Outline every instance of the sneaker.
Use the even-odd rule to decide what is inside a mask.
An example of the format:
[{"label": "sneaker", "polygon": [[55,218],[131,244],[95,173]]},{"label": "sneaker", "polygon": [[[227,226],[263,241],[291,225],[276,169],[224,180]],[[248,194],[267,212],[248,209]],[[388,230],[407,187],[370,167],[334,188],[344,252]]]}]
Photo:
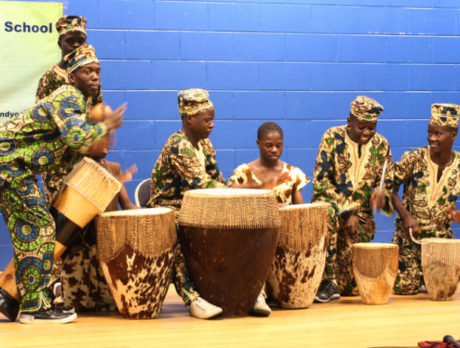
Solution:
[{"label": "sneaker", "polygon": [[191,302],[190,307],[190,314],[194,317],[201,319],[209,319],[219,315],[223,312],[222,308],[221,308],[210,303],[204,299],[200,297],[197,298]]},{"label": "sneaker", "polygon": [[338,300],[340,299],[340,295],[338,287],[334,282],[327,280],[323,280],[321,283],[315,298],[314,302],[319,303],[326,303],[331,301],[332,300]]},{"label": "sneaker", "polygon": [[265,298],[262,292],[261,292],[257,298],[251,311],[251,314],[261,316],[269,316],[271,313],[271,309],[267,304],[265,300]]},{"label": "sneaker", "polygon": [[6,291],[4,289],[0,288],[0,312],[4,315],[11,321],[15,321],[18,315],[19,309],[19,302]]},{"label": "sneaker", "polygon": [[64,300],[62,294],[62,286],[61,282],[58,281],[53,284],[53,292],[54,298],[53,303],[55,310],[60,311],[63,313],[72,313],[70,314],[76,313],[75,308],[72,306],[64,306]]},{"label": "sneaker", "polygon": [[51,309],[45,310],[43,309],[37,312],[21,312],[19,316],[19,322],[24,324],[47,323],[56,323],[58,324],[71,322],[76,319],[77,315],[76,313],[63,313],[62,311],[58,310],[54,307],[49,308]]}]

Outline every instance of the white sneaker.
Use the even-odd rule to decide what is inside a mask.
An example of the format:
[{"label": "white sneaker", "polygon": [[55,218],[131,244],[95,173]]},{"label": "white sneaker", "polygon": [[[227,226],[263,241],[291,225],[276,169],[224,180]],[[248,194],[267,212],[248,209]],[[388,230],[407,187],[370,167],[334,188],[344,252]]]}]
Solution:
[{"label": "white sneaker", "polygon": [[267,304],[265,300],[265,298],[262,292],[261,292],[257,298],[251,311],[251,314],[259,315],[260,316],[269,316],[271,313],[271,309]]},{"label": "white sneaker", "polygon": [[190,314],[194,317],[201,319],[209,319],[214,317],[222,313],[223,312],[222,308],[221,308],[210,303],[204,299],[200,297],[197,298],[191,302],[190,307]]},{"label": "white sneaker", "polygon": [[58,311],[53,307],[47,310],[41,310],[37,312],[29,313],[31,312],[24,312],[19,314],[19,322],[24,324],[47,323],[55,323],[59,324],[64,323],[68,323],[74,321],[78,315],[75,313],[63,313],[62,311]]}]

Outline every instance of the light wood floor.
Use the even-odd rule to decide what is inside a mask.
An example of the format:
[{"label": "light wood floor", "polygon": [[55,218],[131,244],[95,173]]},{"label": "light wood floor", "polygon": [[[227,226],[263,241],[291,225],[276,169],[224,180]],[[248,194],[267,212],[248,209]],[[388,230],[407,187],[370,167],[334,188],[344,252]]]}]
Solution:
[{"label": "light wood floor", "polygon": [[90,314],[81,315],[72,324],[25,325],[9,322],[0,315],[0,347],[48,347],[52,346],[89,348],[94,347],[289,347],[381,347],[386,346],[415,347],[420,340],[441,340],[446,333],[460,338],[460,293],[456,295],[454,301],[442,302],[431,301],[425,293],[414,296],[392,296],[387,305],[371,306],[362,304],[359,297],[348,297],[329,304],[313,304],[309,309],[299,310],[274,310],[269,318],[246,317],[234,319],[200,320],[189,317],[187,310],[171,286],[166,298],[160,318],[151,320],[126,320],[117,315]]}]

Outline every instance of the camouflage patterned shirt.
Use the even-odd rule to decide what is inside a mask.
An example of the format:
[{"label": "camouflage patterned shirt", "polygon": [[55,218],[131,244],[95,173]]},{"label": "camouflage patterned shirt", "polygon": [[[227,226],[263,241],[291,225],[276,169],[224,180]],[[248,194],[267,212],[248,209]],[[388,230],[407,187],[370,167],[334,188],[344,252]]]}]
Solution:
[{"label": "camouflage patterned shirt", "polygon": [[[454,204],[460,194],[460,153],[454,150],[454,159],[452,163],[443,170],[441,178],[437,179],[438,166],[430,160],[429,146],[404,153],[399,162],[395,163],[395,191],[403,184],[403,196],[402,203],[406,210],[419,222],[419,226],[425,226],[435,224],[436,229],[422,232],[421,238],[434,237],[452,237],[451,223],[446,212],[447,207]],[[396,234],[402,234],[402,220],[398,217],[395,222],[396,226]]]},{"label": "camouflage patterned shirt", "polygon": [[[307,185],[310,181],[303,171],[296,167],[283,162],[282,170],[280,175],[287,174],[286,179],[272,189],[274,193],[278,203],[280,203],[288,205],[292,203],[293,195],[296,191],[300,191],[303,187]],[[235,169],[229,181],[229,184],[262,184],[262,181],[256,177],[247,164],[242,164]]]},{"label": "camouflage patterned shirt", "polygon": [[74,152],[87,153],[94,142],[102,138],[107,132],[106,126],[101,123],[91,126],[85,123],[86,116],[86,105],[83,94],[77,89],[69,84],[61,87],[53,93],[0,127],[0,184],[4,181],[11,182],[13,187],[20,186],[24,178],[40,173],[47,172],[53,174],[59,173],[70,163],[69,153]]},{"label": "camouflage patterned shirt", "polygon": [[182,199],[185,192],[191,189],[223,187],[226,183],[217,165],[215,151],[210,140],[206,138],[198,142],[199,149],[195,148],[182,131],[178,131],[170,136],[154,166],[152,173],[151,191],[150,200],[146,205],[151,207],[158,206],[169,206],[175,208],[180,208]]},{"label": "camouflage patterned shirt", "polygon": [[[49,68],[40,79],[36,93],[36,102],[48,96],[61,86],[69,83],[66,70],[62,69],[56,64]],[[98,94],[95,98],[89,97],[87,101],[87,110],[90,111],[92,106],[103,102],[101,86],[99,86]]]},{"label": "camouflage patterned shirt", "polygon": [[357,215],[366,218],[372,218],[372,210],[370,204],[370,199],[373,189],[379,186],[381,176],[385,159],[387,159],[387,165],[384,183],[386,190],[386,204],[383,211],[392,215],[393,209],[391,202],[391,194],[393,187],[393,180],[394,168],[390,148],[386,139],[377,132],[367,144],[361,145],[351,140],[346,131],[346,125],[331,128],[323,135],[316,159],[313,183],[313,194],[312,201],[323,201],[330,202],[339,215],[346,211],[352,211]]}]

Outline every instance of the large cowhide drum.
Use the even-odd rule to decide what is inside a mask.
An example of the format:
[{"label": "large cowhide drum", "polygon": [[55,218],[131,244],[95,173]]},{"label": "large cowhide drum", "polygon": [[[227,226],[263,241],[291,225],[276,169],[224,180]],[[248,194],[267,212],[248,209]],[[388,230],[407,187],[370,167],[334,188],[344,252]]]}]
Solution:
[{"label": "large cowhide drum", "polygon": [[384,243],[357,243],[352,246],[352,264],[353,272],[361,298],[365,304],[386,304],[392,291],[398,270],[399,252],[399,248],[396,244]]},{"label": "large cowhide drum", "polygon": [[241,316],[249,313],[265,282],[272,263],[278,239],[280,226],[279,211],[273,193],[268,190],[240,189],[200,189],[185,192],[179,217],[181,241],[189,273],[202,297],[223,309],[223,316]]},{"label": "large cowhide drum", "polygon": [[287,206],[280,209],[281,227],[279,240],[274,260],[267,281],[267,290],[269,297],[275,300],[283,308],[306,308],[310,306],[318,289],[324,270],[328,240],[328,203],[312,203]]},{"label": "large cowhide drum", "polygon": [[112,295],[121,314],[128,318],[156,318],[159,314],[171,280],[174,261],[174,251],[177,237],[174,211],[168,208],[150,208],[102,213],[96,219],[95,224],[97,233],[98,255],[101,267]]},{"label": "large cowhide drum", "polygon": [[422,239],[421,252],[421,258],[424,281],[429,297],[433,300],[452,300],[453,296],[455,295],[460,278],[460,240],[439,238],[427,238]]}]

